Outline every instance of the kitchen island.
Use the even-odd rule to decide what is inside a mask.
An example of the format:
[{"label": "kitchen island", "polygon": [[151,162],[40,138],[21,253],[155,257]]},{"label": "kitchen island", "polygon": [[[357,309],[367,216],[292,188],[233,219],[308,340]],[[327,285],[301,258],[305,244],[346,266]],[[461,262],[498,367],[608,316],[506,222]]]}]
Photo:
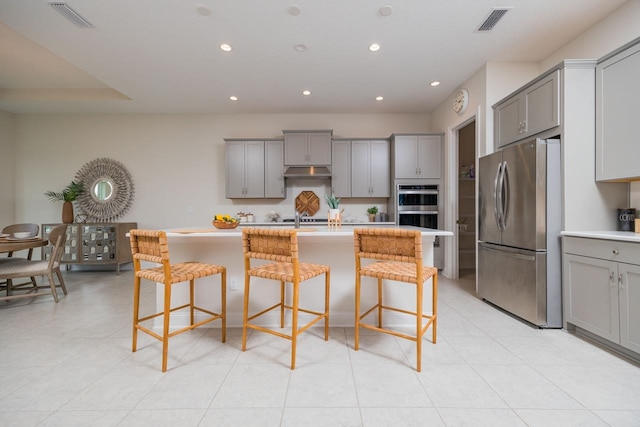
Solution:
[{"label": "kitchen island", "polygon": [[[371,224],[343,225],[339,228],[322,225],[303,225],[298,230],[299,254],[301,261],[329,265],[331,270],[330,326],[350,327],[354,325],[354,307],[355,265],[353,229],[357,227],[373,227],[396,228],[421,230],[423,239],[423,261],[426,266],[433,265],[433,243],[436,236],[453,236],[452,232],[447,231],[406,226]],[[244,271],[241,227],[232,230],[206,229],[181,229],[167,230],[170,254],[172,263],[192,260],[222,265],[227,268],[227,326],[239,328],[242,324],[242,315],[244,280]],[[216,311],[220,309],[219,292],[219,277],[208,277],[196,280],[196,298],[199,306]],[[300,296],[300,306],[311,309],[321,308],[324,297],[323,277],[317,277],[303,283]],[[278,301],[279,285],[272,281],[264,281],[264,287],[252,285],[250,306],[258,311],[261,306],[267,308]],[[415,294],[413,286],[398,283],[386,298],[390,304],[408,309],[415,308]],[[188,282],[174,285],[172,306],[184,305],[188,300]],[[374,279],[363,280],[363,306],[374,304],[376,288]],[[384,323],[399,325],[414,325],[410,317],[389,312]],[[171,323],[172,327],[188,325],[188,313],[179,311],[172,314]],[[273,316],[264,316],[263,324],[271,326],[279,324],[279,316],[274,312]],[[157,285],[156,302],[158,309],[162,310],[163,287]],[[431,307],[431,292],[425,292],[424,307]],[[291,286],[287,286],[287,296],[291,291]],[[162,321],[156,318],[156,327]],[[252,226],[255,224],[244,224],[241,226]],[[272,226],[282,228],[282,224]],[[430,283],[425,288],[429,289]]]}]

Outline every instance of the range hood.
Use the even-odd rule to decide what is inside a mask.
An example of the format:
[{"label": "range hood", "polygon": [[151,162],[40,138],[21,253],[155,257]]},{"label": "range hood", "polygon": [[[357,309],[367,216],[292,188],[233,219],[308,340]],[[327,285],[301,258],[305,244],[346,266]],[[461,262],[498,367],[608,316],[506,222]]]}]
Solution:
[{"label": "range hood", "polygon": [[285,169],[284,176],[286,178],[331,178],[331,172],[327,166],[290,166]]}]

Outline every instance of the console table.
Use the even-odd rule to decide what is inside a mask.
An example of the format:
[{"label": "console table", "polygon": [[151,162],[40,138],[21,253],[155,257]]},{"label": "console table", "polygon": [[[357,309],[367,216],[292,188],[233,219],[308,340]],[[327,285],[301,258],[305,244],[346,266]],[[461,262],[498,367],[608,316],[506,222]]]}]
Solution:
[{"label": "console table", "polygon": [[[129,238],[125,235],[131,230],[137,227],[137,223],[74,223],[67,225],[67,237],[65,245],[65,250],[62,260],[62,264],[100,265],[116,264],[116,270],[118,275],[122,264],[132,262]],[[61,224],[41,224],[41,231],[43,239],[47,239],[49,234],[54,227]],[[48,259],[51,253],[51,247],[43,247],[42,252],[42,260]]]}]

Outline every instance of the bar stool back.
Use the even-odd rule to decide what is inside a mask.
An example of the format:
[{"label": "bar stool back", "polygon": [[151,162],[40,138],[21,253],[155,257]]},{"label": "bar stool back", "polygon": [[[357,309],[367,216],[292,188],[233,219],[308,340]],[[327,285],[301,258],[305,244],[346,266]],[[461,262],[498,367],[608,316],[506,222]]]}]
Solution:
[{"label": "bar stool back", "polygon": [[[328,341],[329,323],[330,266],[299,262],[297,234],[296,230],[284,229],[250,228],[243,228],[243,243],[245,274],[245,283],[243,317],[242,350],[246,351],[247,333],[247,328],[269,333],[291,341],[291,370],[295,370],[297,336],[324,318],[324,339]],[[255,314],[249,315],[250,291],[250,280],[251,276],[259,278],[280,281],[280,302]],[[300,283],[325,273],[325,303],[323,312],[300,308],[299,303]],[[280,327],[284,329],[284,317],[285,309],[292,309],[292,326],[290,335],[249,322],[277,308],[280,308]],[[298,312],[315,315],[308,323],[301,327],[298,326]],[[285,283],[292,283],[293,293],[291,305],[285,303]],[[251,259],[272,261],[266,264],[251,266]]]},{"label": "bar stool back", "polygon": [[[356,273],[355,334],[355,350],[359,349],[359,327],[389,334],[416,342],[417,350],[417,371],[421,372],[421,359],[422,337],[428,328],[432,325],[432,342],[436,344],[437,304],[437,268],[423,266],[422,239],[420,231],[398,229],[394,228],[355,228],[354,234]],[[415,285],[416,291],[416,310],[412,311],[384,305],[382,297],[383,293],[383,279],[395,282],[403,282]],[[409,335],[383,326],[383,310],[387,310],[415,316],[415,335]],[[361,276],[377,278],[377,303],[362,314],[360,310],[361,298]],[[423,284],[432,277],[432,311],[431,315],[423,313]],[[377,314],[377,326],[365,323],[364,319],[375,310]],[[362,259],[370,259],[375,261],[366,266],[362,265]]]},{"label": "bar stool back", "polygon": [[[226,342],[226,268],[222,266],[197,262],[193,261],[171,264],[166,234],[164,231],[132,229],[130,233],[130,242],[133,259],[134,273],[133,333],[132,350],[135,353],[137,346],[137,335],[138,329],[163,342],[162,372],[166,372],[167,368],[168,342],[169,338],[220,318],[221,322],[222,343]],[[221,309],[219,313],[195,306],[195,279],[217,274],[221,274]],[[140,318],[139,313],[141,279],[164,284],[164,309],[160,312]],[[188,303],[171,309],[171,298],[172,284],[189,281],[190,299]],[[169,322],[171,312],[189,307],[190,314],[190,325],[169,333]],[[164,315],[162,336],[139,323],[158,317]],[[146,261],[162,265],[156,268],[141,269],[141,261]],[[210,315],[199,322],[195,323],[195,310]]]}]

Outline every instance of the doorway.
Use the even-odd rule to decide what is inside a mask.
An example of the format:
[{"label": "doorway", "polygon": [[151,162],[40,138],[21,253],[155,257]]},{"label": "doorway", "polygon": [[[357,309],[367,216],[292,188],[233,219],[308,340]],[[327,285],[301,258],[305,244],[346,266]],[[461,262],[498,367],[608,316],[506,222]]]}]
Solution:
[{"label": "doorway", "polygon": [[476,122],[473,121],[458,130],[458,216],[457,220],[458,274],[459,278],[475,275],[476,261],[476,184],[475,180],[476,174]]}]

